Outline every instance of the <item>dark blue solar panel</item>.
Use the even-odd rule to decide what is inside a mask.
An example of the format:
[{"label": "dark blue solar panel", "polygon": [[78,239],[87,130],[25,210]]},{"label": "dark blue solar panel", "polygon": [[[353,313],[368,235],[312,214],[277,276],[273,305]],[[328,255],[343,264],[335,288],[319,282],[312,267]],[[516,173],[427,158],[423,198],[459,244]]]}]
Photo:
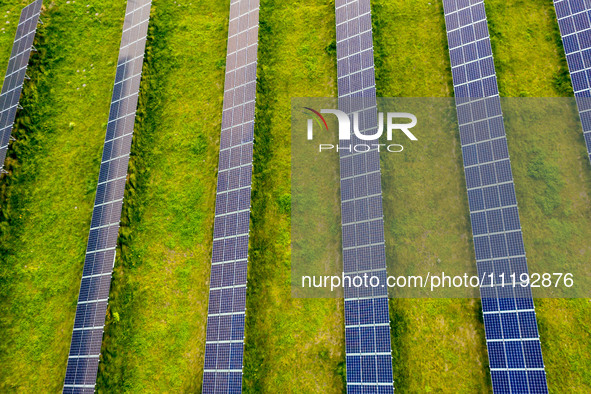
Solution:
[{"label": "dark blue solar panel", "polygon": [[[547,392],[544,367],[530,287],[512,286],[511,274],[527,273],[527,266],[501,109],[483,0],[443,0],[459,127],[478,274],[486,279],[481,288],[481,295],[488,352],[493,388],[494,392]],[[493,273],[494,283],[487,277]],[[504,277],[505,286],[500,285]]]},{"label": "dark blue solar panel", "polygon": [[71,344],[63,391],[67,393],[94,392],[103,331],[116,246],[135,117],[151,4],[150,0],[130,0],[127,5],[117,70],[99,176],[99,181],[92,218]]},{"label": "dark blue solar panel", "polygon": [[0,170],[3,170],[5,160],[15,118],[24,81],[30,55],[32,49],[41,10],[42,6],[42,0],[38,0],[24,7],[21,13],[13,45],[0,95]]},{"label": "dark blue solar panel", "polygon": [[[384,284],[386,275],[379,153],[376,149],[367,152],[357,153],[340,150],[341,185],[341,202],[344,272],[346,276],[353,278],[364,273],[380,277]],[[347,389],[349,393],[393,393],[393,380],[387,292],[382,288],[361,287],[345,287],[345,321],[347,364]],[[377,117],[370,4],[370,0],[337,0],[335,4],[337,39],[337,57],[339,108],[349,114],[359,112],[360,131],[371,134],[372,124]],[[363,142],[353,135],[351,141],[341,141],[341,147]],[[353,98],[366,98],[363,103]]]},{"label": "dark blue solar panel", "polygon": [[589,159],[591,160],[591,18],[591,2],[580,0],[554,0],[555,9],[569,69],[575,97],[576,97]]},{"label": "dark blue solar panel", "polygon": [[214,226],[205,358],[203,393],[239,393],[242,388],[242,379],[247,266],[250,213],[250,200],[252,175],[254,111],[256,84],[256,74],[258,39],[258,24],[259,2],[250,0],[232,0],[230,6],[229,32],[220,144],[219,165]]}]

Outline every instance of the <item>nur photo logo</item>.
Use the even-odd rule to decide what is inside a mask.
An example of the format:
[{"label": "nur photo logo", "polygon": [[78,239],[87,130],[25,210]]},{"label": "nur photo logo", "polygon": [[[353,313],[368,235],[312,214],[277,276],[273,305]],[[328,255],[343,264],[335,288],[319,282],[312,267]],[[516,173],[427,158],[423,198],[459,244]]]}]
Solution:
[{"label": "nur photo logo", "polygon": [[[397,153],[403,151],[403,146],[399,144],[391,144],[379,143],[379,140],[382,136],[384,132],[384,113],[379,111],[377,126],[366,130],[360,130],[360,112],[352,112],[352,122],[349,115],[343,111],[334,109],[323,109],[317,111],[309,107],[303,107],[309,112],[303,112],[314,116],[307,120],[307,140],[314,140],[314,123],[316,123],[320,129],[329,132],[328,124],[325,118],[322,114],[331,114],[335,115],[338,122],[338,136],[340,143],[336,145],[332,144],[319,144],[319,152],[330,150],[338,151],[343,150],[351,152],[365,152],[377,148],[378,152],[384,149],[389,152]],[[410,113],[394,112],[386,112],[386,135],[387,141],[392,141],[396,132],[399,131],[412,141],[417,141],[416,136],[409,130],[418,124],[416,116]],[[356,143],[347,145],[345,141],[351,141],[352,134],[359,140],[369,142],[367,143]],[[403,119],[408,121],[404,123],[399,122]]]}]

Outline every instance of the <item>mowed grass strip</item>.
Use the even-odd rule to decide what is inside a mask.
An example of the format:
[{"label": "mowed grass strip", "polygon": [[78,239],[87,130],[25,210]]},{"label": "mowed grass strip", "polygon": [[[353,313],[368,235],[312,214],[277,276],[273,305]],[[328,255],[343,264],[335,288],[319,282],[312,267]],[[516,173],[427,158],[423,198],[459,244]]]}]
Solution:
[{"label": "mowed grass strip", "polygon": [[[431,272],[437,272],[439,262],[446,265],[457,261],[459,266],[466,266],[466,261],[475,261],[473,249],[459,138],[455,130],[418,136],[418,141],[395,141],[404,145],[405,151],[393,159],[383,160],[384,189],[383,193],[386,242],[391,266],[417,264],[423,267],[432,267]],[[487,370],[488,363],[479,299],[392,299],[390,309],[395,387],[403,392],[490,392],[490,380]],[[441,2],[420,0],[394,2],[375,0],[372,4],[378,97],[449,97],[453,93],[442,6]]]},{"label": "mowed grass strip", "polygon": [[153,4],[149,46],[142,85],[143,93],[141,113],[138,117],[128,188],[125,201],[119,251],[111,294],[107,328],[103,345],[103,357],[97,386],[98,392],[198,392],[201,388],[203,370],[216,179],[221,122],[229,1],[194,0],[190,3],[158,2]]},{"label": "mowed grass strip", "polygon": [[[556,126],[535,131],[524,128],[512,128],[507,135],[510,150],[526,250],[529,261],[537,267],[565,267],[561,270],[568,273],[568,267],[583,267],[591,258],[591,248],[588,241],[591,237],[591,173],[583,136],[577,119],[575,128],[566,128],[552,119],[547,120]],[[508,97],[572,97],[572,90],[552,1],[491,0],[486,4],[501,95]],[[588,299],[536,299],[535,303],[549,388],[553,392],[576,392],[585,393],[591,391],[591,305]]]},{"label": "mowed grass strip", "polygon": [[[42,56],[37,66],[29,70],[34,83],[25,92],[20,119],[23,134],[18,143],[17,162],[13,163],[13,172],[8,184],[2,206],[4,216],[0,273],[0,366],[0,391],[43,392],[58,392],[63,383],[94,197],[115,69],[125,4],[121,2],[107,3],[89,0],[81,3],[48,2],[43,17],[43,39],[39,49]],[[16,11],[25,2],[12,2],[2,6],[1,15],[8,9]],[[2,40],[2,53],[8,54],[13,40]],[[14,31],[5,34],[13,36]]]},{"label": "mowed grass strip", "polygon": [[292,97],[334,97],[336,93],[336,60],[334,50],[335,31],[334,24],[334,3],[323,0],[285,2],[274,0],[261,1],[256,125],[250,259],[249,263],[244,391],[249,393],[258,392],[314,392],[339,393],[344,391],[344,333],[342,301],[333,299],[291,299],[290,250],[290,109]]}]

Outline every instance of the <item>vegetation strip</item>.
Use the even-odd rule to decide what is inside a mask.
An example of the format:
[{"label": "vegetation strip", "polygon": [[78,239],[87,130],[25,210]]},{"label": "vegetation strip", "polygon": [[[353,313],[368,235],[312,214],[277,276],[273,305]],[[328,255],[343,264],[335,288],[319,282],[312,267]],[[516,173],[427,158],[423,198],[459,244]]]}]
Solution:
[{"label": "vegetation strip", "polygon": [[26,88],[22,124],[35,126],[25,129],[27,138],[17,137],[20,146],[13,149],[18,158],[18,167],[14,169],[3,205],[10,207],[4,211],[9,217],[10,225],[3,234],[0,293],[0,331],[5,339],[0,349],[0,391],[57,392],[62,387],[74,317],[85,249],[109,107],[110,91],[114,78],[118,43],[120,38],[124,5],[90,1],[83,4],[46,4],[47,9],[42,15],[41,40],[38,44],[40,63],[32,64],[32,79],[36,84]]},{"label": "vegetation strip", "polygon": [[290,250],[290,102],[292,97],[334,97],[336,93],[336,60],[334,50],[334,4],[324,0],[284,2],[275,0],[262,0],[261,5],[257,102],[252,210],[251,244],[249,268],[249,288],[247,296],[247,316],[244,385],[245,392],[344,392],[344,338],[342,301],[331,299],[297,299],[291,297]]}]

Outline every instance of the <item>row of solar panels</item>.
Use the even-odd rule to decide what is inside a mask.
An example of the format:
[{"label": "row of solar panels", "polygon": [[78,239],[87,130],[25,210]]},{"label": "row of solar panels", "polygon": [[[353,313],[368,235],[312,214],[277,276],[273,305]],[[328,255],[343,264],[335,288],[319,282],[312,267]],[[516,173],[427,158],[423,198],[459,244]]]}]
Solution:
[{"label": "row of solar panels", "polygon": [[[353,277],[368,274],[386,278],[384,223],[382,211],[381,180],[379,154],[376,149],[365,152],[356,153],[340,148],[342,240],[344,267],[344,274]],[[344,304],[345,324],[347,388],[348,393],[390,393],[394,392],[387,289],[380,287],[362,287],[346,287]],[[377,127],[377,113],[370,0],[341,1],[335,1],[337,65],[339,109],[351,116],[354,111],[360,114],[360,129],[363,134],[372,134]],[[361,143],[357,136],[353,136],[351,140],[338,142],[342,147]]]},{"label": "row of solar panels", "polygon": [[129,0],[127,5],[109,116],[104,144],[97,188],[79,296],[64,385],[64,393],[93,392],[97,376],[101,342],[104,326],[121,214],[134,126],[151,5],[151,0]]},{"label": "row of solar panels", "polygon": [[[203,387],[203,392],[241,392],[244,344],[244,327],[256,77],[259,5],[257,0],[231,0],[227,62],[221,137]],[[527,272],[527,267],[483,0],[443,0],[444,8],[478,272],[517,273]],[[151,5],[150,0],[128,0],[127,8],[108,124],[64,388],[64,392],[93,392],[95,384],[133,130]],[[488,286],[481,289],[483,311],[494,392],[548,392],[533,302],[529,288],[518,290]],[[344,274],[355,275],[370,271],[380,276],[386,276],[379,156],[376,151],[353,153],[341,149],[341,207],[342,211]],[[393,387],[387,294],[384,290],[356,289],[345,290],[345,322],[347,361],[347,387],[349,392],[393,392]],[[336,0],[335,6],[336,17],[339,107],[346,112],[361,111],[368,114],[364,132],[372,132],[375,107],[375,85],[370,4],[369,0]],[[591,107],[582,99],[591,96],[591,5],[582,0],[555,0],[556,11],[582,120],[585,139],[591,156]],[[43,1],[37,0],[22,11],[0,98],[0,158],[3,165]],[[354,99],[365,98],[361,109]]]},{"label": "row of solar panels", "polygon": [[[443,0],[444,10],[462,150],[477,266],[479,277],[491,272],[509,274],[527,272],[527,267],[511,167],[504,128],[504,124],[483,0]],[[548,391],[532,296],[529,288],[496,287],[489,285],[481,288],[484,321],[493,391],[497,393],[544,393]]]},{"label": "row of solar panels", "polygon": [[577,102],[582,124],[587,150],[591,161],[591,3],[587,0],[554,0],[555,9],[568,64],[574,92]]},{"label": "row of solar panels", "polygon": [[33,48],[33,43],[37,28],[42,5],[42,0],[37,0],[24,8],[21,13],[13,45],[0,95],[0,170],[3,170],[13,126],[31,52]]},{"label": "row of solar panels", "polygon": [[219,158],[211,270],[203,383],[203,393],[239,393],[242,389],[242,376],[244,349],[244,333],[246,306],[247,266],[249,235],[253,150],[259,15],[259,0],[232,0],[230,6],[230,12],[222,120],[221,140]]}]

